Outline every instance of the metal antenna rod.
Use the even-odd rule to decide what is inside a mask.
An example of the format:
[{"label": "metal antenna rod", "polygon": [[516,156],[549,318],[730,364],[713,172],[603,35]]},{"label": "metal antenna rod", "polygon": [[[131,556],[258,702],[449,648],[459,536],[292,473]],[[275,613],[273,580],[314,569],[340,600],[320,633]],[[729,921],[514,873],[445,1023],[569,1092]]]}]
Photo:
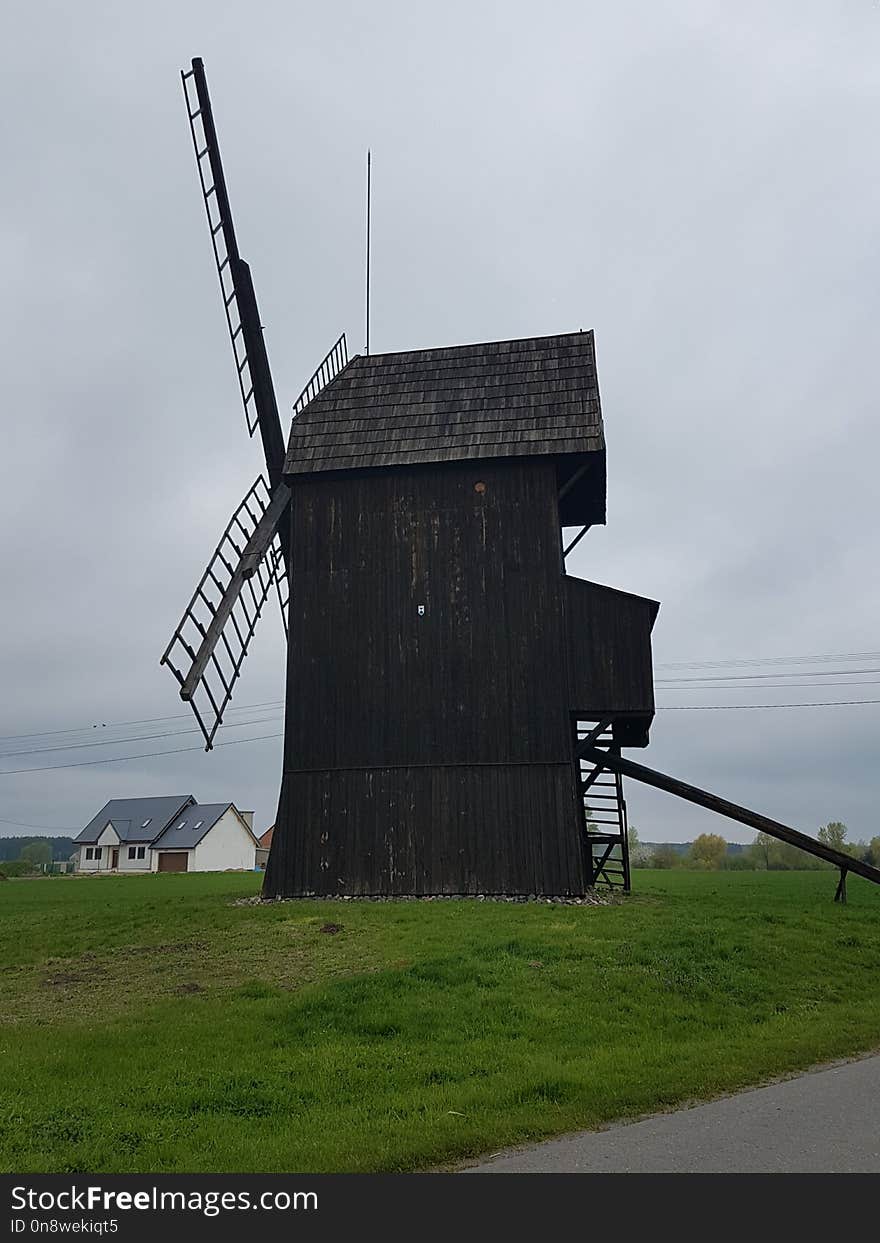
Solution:
[{"label": "metal antenna rod", "polygon": [[369,357],[370,349],[370,251],[371,229],[371,153],[368,148],[367,157],[367,189],[366,220],[366,336],[365,355]]}]

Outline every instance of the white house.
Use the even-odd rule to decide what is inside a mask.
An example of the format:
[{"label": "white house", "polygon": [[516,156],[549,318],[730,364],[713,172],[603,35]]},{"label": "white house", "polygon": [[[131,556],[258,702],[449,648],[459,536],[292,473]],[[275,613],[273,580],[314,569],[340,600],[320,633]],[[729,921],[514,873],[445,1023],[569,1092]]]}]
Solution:
[{"label": "white house", "polygon": [[76,871],[93,873],[116,872],[253,870],[258,842],[252,831],[253,813],[239,811],[233,803],[200,804],[190,795],[132,799],[115,799],[108,802],[75,839],[77,854]]}]

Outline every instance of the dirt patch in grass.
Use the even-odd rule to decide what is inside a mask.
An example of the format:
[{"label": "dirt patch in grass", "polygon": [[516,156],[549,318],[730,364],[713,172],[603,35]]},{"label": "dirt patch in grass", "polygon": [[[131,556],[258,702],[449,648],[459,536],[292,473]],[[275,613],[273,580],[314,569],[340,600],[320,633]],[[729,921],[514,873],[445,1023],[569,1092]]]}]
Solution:
[{"label": "dirt patch in grass", "polygon": [[44,984],[51,987],[57,987],[74,984],[84,983],[89,981],[90,977],[84,974],[79,974],[72,972],[62,972],[50,976],[45,979]]},{"label": "dirt patch in grass", "polygon": [[218,995],[259,979],[287,993],[314,982],[376,969],[385,962],[356,935],[340,937],[344,926],[315,916],[305,920],[254,920],[212,941],[197,939],[163,942],[153,945],[121,945],[101,954],[90,951],[68,958],[54,958],[39,964],[18,966],[5,971],[0,982],[0,1010],[6,1023],[57,1023],[60,1014],[72,1020],[107,1021],[158,998],[199,994]]}]

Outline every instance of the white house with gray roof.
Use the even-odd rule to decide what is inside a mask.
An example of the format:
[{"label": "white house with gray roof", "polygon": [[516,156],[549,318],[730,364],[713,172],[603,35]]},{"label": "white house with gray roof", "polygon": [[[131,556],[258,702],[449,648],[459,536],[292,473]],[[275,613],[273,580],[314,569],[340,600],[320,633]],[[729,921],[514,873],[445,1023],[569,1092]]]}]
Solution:
[{"label": "white house with gray roof", "polygon": [[192,795],[110,800],[74,840],[77,852],[76,871],[93,873],[124,872],[254,870],[258,843],[252,829],[253,813],[239,811],[233,803],[199,804]]}]

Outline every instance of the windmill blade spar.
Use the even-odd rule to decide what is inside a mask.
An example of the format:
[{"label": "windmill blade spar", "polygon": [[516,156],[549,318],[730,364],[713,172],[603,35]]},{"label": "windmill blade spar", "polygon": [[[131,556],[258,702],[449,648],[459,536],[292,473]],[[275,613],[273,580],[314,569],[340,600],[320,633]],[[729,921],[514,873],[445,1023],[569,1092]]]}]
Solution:
[{"label": "windmill blade spar", "polygon": [[181,76],[201,189],[207,215],[212,245],[248,431],[251,437],[259,426],[263,444],[270,484],[274,487],[280,482],[284,459],[284,440],[258,308],[249,266],[241,257],[237,242],[203,63],[196,57],[189,71],[182,72]]},{"label": "windmill blade spar", "polygon": [[237,507],[160,662],[168,666],[180,684],[180,697],[190,704],[210,750],[230,699],[265,603],[274,584],[284,616],[289,591],[285,561],[278,532],[290,502],[290,490],[282,483],[272,493],[260,475]]}]

